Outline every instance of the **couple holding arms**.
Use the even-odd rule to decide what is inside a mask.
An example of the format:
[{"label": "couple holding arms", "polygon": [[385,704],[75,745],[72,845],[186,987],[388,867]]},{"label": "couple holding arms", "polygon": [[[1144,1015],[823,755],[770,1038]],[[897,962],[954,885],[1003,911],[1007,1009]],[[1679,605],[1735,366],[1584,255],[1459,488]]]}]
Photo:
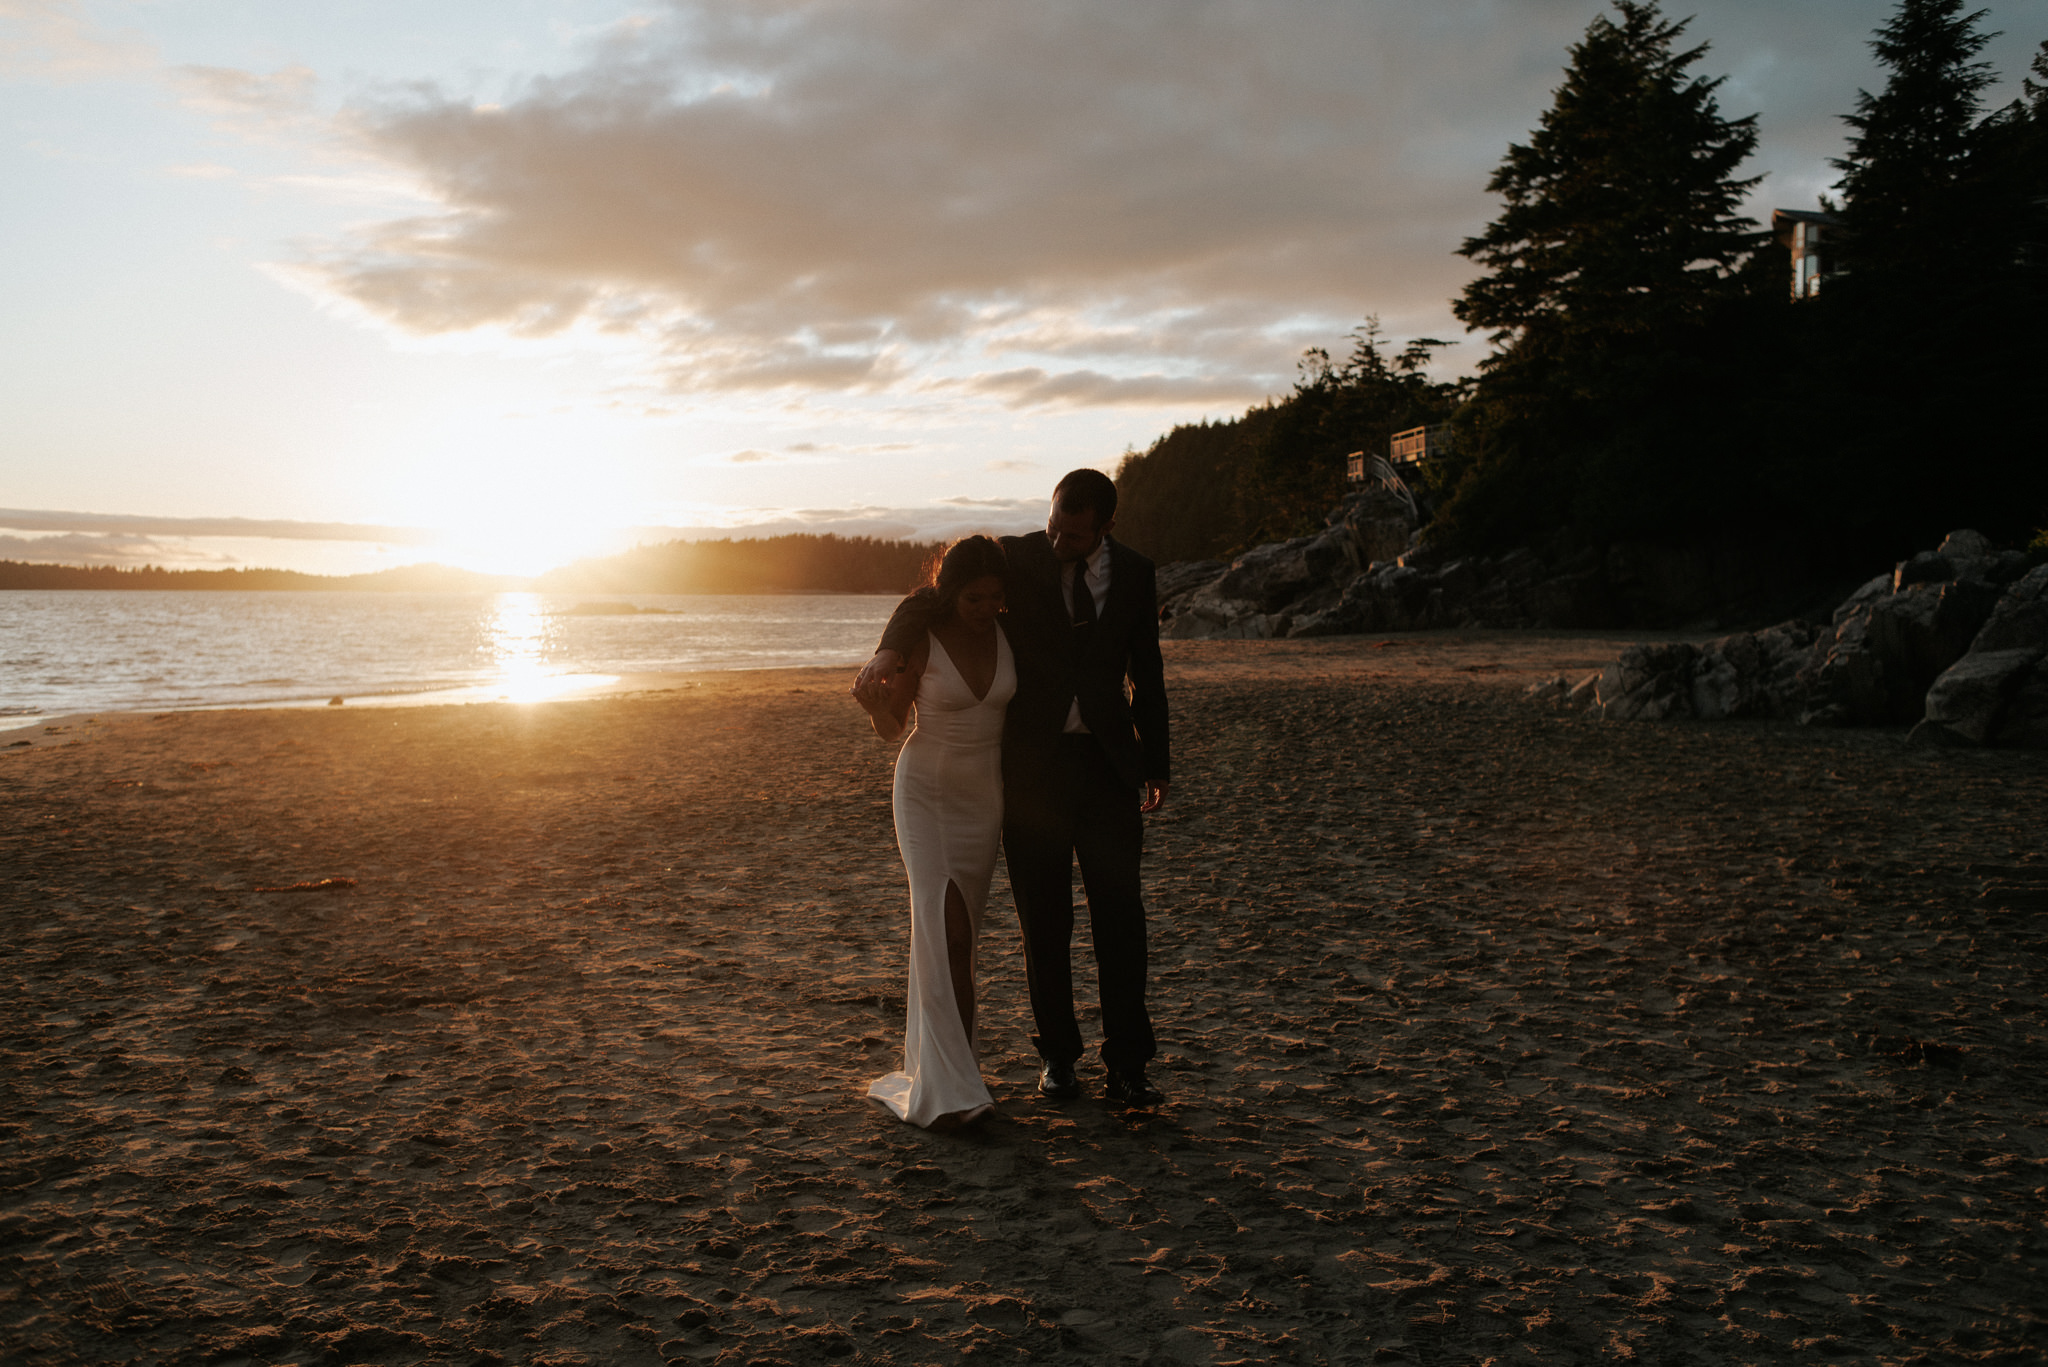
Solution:
[{"label": "couple holding arms", "polygon": [[893,812],[911,891],[912,926],[903,1067],[873,1083],[869,1093],[906,1122],[941,1130],[973,1122],[994,1108],[977,1061],[973,953],[988,898],[998,843],[1004,851],[1020,922],[1044,1095],[1058,1100],[1080,1095],[1076,1065],[1083,1051],[1072,988],[1073,867],[1081,867],[1097,965],[1108,1100],[1141,1108],[1164,1100],[1144,1072],[1157,1050],[1146,1005],[1147,951],[1139,871],[1145,813],[1165,799],[1169,777],[1168,727],[1152,562],[1109,538],[1117,492],[1107,475],[1085,468],[1065,476],[1055,490],[1045,532],[1018,537],[962,539],[944,554],[935,585],[903,600],[852,690],[881,736],[893,740],[911,726],[894,771]]}]

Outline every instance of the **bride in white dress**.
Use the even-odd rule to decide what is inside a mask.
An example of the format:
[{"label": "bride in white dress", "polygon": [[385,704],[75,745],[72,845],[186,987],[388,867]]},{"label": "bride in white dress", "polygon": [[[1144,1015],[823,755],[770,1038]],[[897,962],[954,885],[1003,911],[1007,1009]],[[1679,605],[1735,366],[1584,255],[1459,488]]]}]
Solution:
[{"label": "bride in white dress", "polygon": [[873,1083],[868,1093],[907,1123],[945,1130],[980,1119],[993,1109],[993,1100],[978,1070],[973,953],[986,906],[1001,833],[1003,810],[1000,753],[1006,707],[1017,686],[1014,660],[998,618],[1003,606],[1003,550],[992,538],[977,536],[957,542],[944,554],[937,577],[937,615],[925,646],[889,684],[857,694],[879,734],[890,740],[901,734],[914,704],[914,725],[898,756],[893,789],[893,817],[910,887],[911,927],[903,1066]]}]

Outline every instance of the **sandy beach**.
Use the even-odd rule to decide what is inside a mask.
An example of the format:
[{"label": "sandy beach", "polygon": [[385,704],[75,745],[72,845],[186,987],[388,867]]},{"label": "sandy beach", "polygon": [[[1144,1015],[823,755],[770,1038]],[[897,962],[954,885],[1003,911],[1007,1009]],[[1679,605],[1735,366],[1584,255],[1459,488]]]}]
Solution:
[{"label": "sandy beach", "polygon": [[2048,766],[2039,755],[1911,750],[1900,732],[1805,731],[1785,724],[1604,724],[1529,703],[1528,683],[1597,669],[1630,637],[1467,633],[1295,642],[1170,643],[1177,783],[1146,850],[1162,1109],[1110,1110],[1089,1062],[1083,1101],[1041,1103],[1006,882],[981,953],[986,1069],[1002,1113],[971,1134],[936,1137],[898,1124],[861,1094],[894,1060],[901,1029],[906,896],[889,820],[890,764],[834,669],[643,679],[604,698],[536,704],[100,716],[9,734],[0,753],[0,1358],[11,1363],[949,1363],[957,1360],[1155,1363],[2034,1362],[2048,1359]]}]

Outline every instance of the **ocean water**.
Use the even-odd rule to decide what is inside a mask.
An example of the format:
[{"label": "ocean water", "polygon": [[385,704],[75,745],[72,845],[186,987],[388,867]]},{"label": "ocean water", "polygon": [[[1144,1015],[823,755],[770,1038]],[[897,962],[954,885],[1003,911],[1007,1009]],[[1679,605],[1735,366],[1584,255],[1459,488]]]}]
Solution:
[{"label": "ocean water", "polygon": [[[854,667],[868,656],[896,599],[871,595],[614,596],[602,599],[512,593],[494,595],[254,592],[0,591],[0,728],[33,724],[39,718],[83,712],[317,704],[339,695],[352,703],[507,698],[540,699],[638,673],[828,665]],[[634,613],[578,612],[595,603],[631,605]]]}]

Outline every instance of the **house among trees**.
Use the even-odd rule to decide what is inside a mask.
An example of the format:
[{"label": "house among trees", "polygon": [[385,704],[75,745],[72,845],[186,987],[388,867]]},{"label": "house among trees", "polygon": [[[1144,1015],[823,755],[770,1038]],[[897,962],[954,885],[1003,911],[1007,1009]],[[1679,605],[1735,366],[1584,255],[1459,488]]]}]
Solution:
[{"label": "house among trees", "polygon": [[1416,427],[1392,434],[1389,445],[1389,461],[1399,470],[1411,474],[1419,471],[1426,462],[1447,455],[1451,447],[1452,435],[1449,425],[1440,423]]},{"label": "house among trees", "polygon": [[[1392,434],[1389,441],[1388,463],[1399,473],[1412,478],[1423,470],[1426,461],[1444,456],[1451,448],[1452,434],[1448,424],[1441,423],[1415,427]],[[1372,459],[1363,451],[1355,451],[1346,456],[1346,475],[1348,482],[1355,484],[1377,477],[1372,470]]]},{"label": "house among trees", "polygon": [[1772,214],[1772,229],[1778,243],[1789,250],[1791,259],[1791,293],[1796,300],[1818,296],[1824,272],[1822,248],[1824,239],[1834,235],[1842,222],[1838,216],[1824,212],[1775,209]]}]

